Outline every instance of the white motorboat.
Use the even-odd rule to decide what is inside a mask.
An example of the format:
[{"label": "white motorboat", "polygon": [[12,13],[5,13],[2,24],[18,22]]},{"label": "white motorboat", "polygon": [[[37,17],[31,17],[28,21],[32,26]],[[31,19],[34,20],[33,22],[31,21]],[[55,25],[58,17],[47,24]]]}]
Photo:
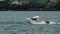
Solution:
[{"label": "white motorboat", "polygon": [[32,18],[26,18],[27,22],[33,24],[57,24],[55,22],[51,21],[47,21],[39,20],[39,16],[34,16],[36,17],[32,17],[37,19],[37,22],[36,20],[32,20]]}]

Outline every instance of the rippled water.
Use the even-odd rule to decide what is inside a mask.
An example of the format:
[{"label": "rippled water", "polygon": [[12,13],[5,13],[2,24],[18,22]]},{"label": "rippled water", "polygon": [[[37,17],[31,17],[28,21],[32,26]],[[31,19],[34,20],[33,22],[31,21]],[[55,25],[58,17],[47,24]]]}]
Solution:
[{"label": "rippled water", "polygon": [[43,11],[29,11],[31,12],[27,11],[14,11],[16,12],[12,11],[7,11],[3,12],[5,11],[1,12],[0,10],[0,34],[60,34],[60,25],[59,24],[55,24],[49,25],[51,24],[44,24],[46,25],[40,24],[41,25],[35,24],[37,25],[27,23],[25,19],[27,17],[32,17],[37,15],[41,17],[39,18],[42,20],[48,20],[53,21],[57,23],[60,23],[60,12],[56,11],[45,11],[47,12]]}]

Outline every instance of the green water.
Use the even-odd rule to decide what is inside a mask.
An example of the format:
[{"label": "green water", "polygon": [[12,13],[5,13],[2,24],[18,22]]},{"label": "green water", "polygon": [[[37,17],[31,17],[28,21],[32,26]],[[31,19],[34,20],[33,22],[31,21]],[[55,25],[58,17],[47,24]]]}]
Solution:
[{"label": "green water", "polygon": [[11,11],[7,12],[9,11],[3,12],[5,11],[1,12],[0,10],[0,34],[60,34],[60,25],[59,24],[55,24],[49,25],[51,24],[44,24],[46,25],[40,24],[41,25],[35,24],[37,25],[27,23],[25,19],[27,17],[32,17],[37,15],[41,17],[40,18],[42,21],[43,19],[46,20],[55,21],[56,23],[60,23],[60,12],[56,12],[55,10],[55,12],[53,11],[49,12],[51,11],[46,12],[48,11],[44,12],[45,11],[41,12],[43,11],[38,12],[40,11],[34,11],[36,12],[32,11],[31,12],[27,11],[23,12],[25,11],[14,11],[16,12],[12,11],[14,12]]}]

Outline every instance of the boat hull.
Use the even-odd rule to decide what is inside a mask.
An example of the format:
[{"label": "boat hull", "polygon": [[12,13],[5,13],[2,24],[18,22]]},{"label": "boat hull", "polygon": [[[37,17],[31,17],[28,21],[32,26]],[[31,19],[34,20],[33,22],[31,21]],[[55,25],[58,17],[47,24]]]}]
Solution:
[{"label": "boat hull", "polygon": [[52,21],[48,21],[50,22],[48,23],[45,21],[36,21],[29,19],[31,18],[26,18],[27,22],[33,24],[56,24],[56,23]]}]

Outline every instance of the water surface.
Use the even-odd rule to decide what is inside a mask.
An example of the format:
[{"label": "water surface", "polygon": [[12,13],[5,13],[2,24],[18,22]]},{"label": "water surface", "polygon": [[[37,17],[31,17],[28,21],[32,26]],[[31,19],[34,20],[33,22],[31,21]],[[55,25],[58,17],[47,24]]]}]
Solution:
[{"label": "water surface", "polygon": [[60,34],[60,25],[59,24],[55,24],[49,25],[51,24],[44,24],[46,25],[40,24],[41,25],[35,24],[37,25],[27,23],[25,19],[27,17],[32,17],[37,15],[41,17],[39,18],[42,20],[47,20],[54,21],[58,23],[60,23],[60,12],[56,11],[45,11],[47,12],[43,11],[29,11],[31,12],[27,11],[14,11],[16,12],[12,11],[4,11],[6,12],[2,11],[4,12],[0,11],[0,34]]}]

